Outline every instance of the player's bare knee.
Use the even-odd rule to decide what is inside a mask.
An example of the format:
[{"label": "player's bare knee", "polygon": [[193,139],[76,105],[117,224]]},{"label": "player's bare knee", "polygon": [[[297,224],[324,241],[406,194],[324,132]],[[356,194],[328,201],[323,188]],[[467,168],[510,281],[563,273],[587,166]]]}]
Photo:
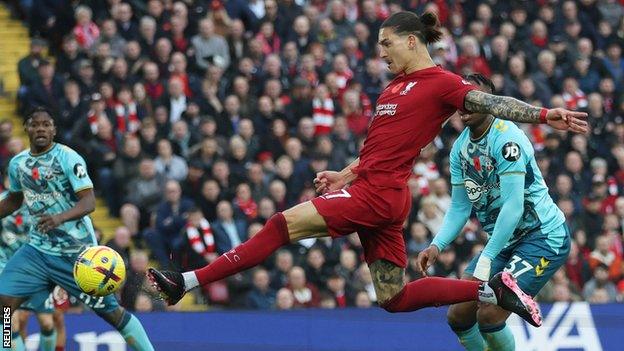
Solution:
[{"label": "player's bare knee", "polygon": [[468,326],[473,325],[477,322],[476,313],[477,309],[476,302],[468,302],[464,303],[455,304],[450,306],[447,312],[447,322],[451,327]]},{"label": "player's bare knee", "polygon": [[511,313],[495,305],[489,304],[481,304],[477,312],[477,320],[480,326],[493,326],[501,324],[506,321],[510,314]]},{"label": "player's bare knee", "polygon": [[45,332],[51,332],[55,327],[53,318],[52,314],[48,313],[44,313],[42,314],[38,314],[37,317],[41,330]]}]

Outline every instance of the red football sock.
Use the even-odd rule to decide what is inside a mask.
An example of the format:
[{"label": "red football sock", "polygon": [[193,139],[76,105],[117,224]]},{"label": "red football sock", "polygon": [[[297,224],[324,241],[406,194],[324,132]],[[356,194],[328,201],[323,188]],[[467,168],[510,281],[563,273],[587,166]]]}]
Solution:
[{"label": "red football sock", "polygon": [[282,246],[290,242],[286,221],[282,213],[278,212],[269,219],[263,228],[257,234],[247,241],[217,258],[214,262],[200,269],[194,271],[201,286],[224,278],[236,273],[255,266],[262,262],[276,250]]},{"label": "red football sock", "polygon": [[381,306],[389,312],[408,312],[427,307],[455,304],[456,303],[478,300],[478,290],[482,282],[476,281],[462,280],[434,277],[426,277],[409,283],[394,297],[389,301]]}]

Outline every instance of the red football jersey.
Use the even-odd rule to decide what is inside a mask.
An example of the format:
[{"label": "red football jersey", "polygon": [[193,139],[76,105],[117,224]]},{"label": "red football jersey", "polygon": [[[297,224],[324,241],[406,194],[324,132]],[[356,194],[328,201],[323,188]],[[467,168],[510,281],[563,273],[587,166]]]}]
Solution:
[{"label": "red football jersey", "polygon": [[406,184],[414,163],[421,150],[432,141],[440,131],[444,122],[456,111],[464,109],[464,98],[467,92],[477,88],[455,74],[436,66],[396,77],[384,90],[378,99],[373,119],[368,132],[367,138],[361,151],[359,165],[354,172],[376,186],[403,188]]}]

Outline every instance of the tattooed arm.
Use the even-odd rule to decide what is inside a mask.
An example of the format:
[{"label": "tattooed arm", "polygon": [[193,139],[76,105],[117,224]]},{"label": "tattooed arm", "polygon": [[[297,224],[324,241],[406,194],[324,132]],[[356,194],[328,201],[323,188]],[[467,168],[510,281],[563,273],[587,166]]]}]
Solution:
[{"label": "tattooed arm", "polygon": [[476,90],[474,90],[467,93],[464,102],[465,108],[474,113],[488,113],[498,117],[518,122],[533,123],[540,123],[540,114],[541,108],[536,107],[523,102],[511,97],[494,95]]},{"label": "tattooed arm", "polygon": [[379,259],[369,265],[370,270],[377,297],[378,302],[380,305],[389,301],[403,289],[404,284],[403,279],[405,270],[388,261]]},{"label": "tattooed arm", "polygon": [[[476,90],[472,90],[466,94],[464,101],[464,107],[469,111],[475,113],[488,113],[501,118],[517,122],[526,123],[540,123],[540,113],[542,108],[536,107],[511,97],[494,95]],[[569,130],[580,133],[585,133],[588,131],[587,122],[581,119],[587,117],[587,113],[570,111],[561,108],[547,109],[546,122],[554,128],[564,130]]]}]

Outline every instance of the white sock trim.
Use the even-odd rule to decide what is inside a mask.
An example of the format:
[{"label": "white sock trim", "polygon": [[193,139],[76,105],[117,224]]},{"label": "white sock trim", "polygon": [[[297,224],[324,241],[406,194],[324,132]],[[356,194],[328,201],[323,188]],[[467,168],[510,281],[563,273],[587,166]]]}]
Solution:
[{"label": "white sock trim", "polygon": [[184,280],[185,288],[186,292],[200,285],[196,275],[194,271],[188,271],[190,272],[186,272],[182,273]]},{"label": "white sock trim", "polygon": [[487,282],[483,282],[480,286],[478,290],[478,298],[480,302],[484,302],[494,304],[496,305],[498,301],[497,300],[494,290],[491,288]]}]

